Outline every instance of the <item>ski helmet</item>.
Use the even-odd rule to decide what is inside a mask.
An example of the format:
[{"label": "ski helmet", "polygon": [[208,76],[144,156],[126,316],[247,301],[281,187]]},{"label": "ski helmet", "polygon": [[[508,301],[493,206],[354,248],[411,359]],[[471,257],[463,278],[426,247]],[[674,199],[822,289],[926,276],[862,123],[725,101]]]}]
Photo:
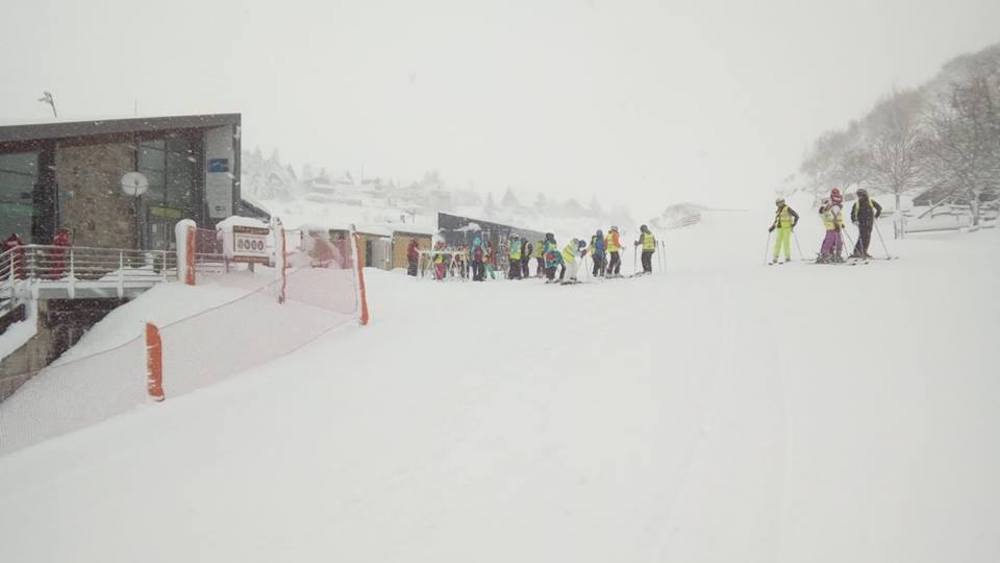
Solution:
[{"label": "ski helmet", "polygon": [[643,232],[648,232],[648,226],[644,224],[642,226],[641,224],[640,230]]},{"label": "ski helmet", "polygon": [[837,188],[833,188],[830,194],[830,198],[831,202],[839,204],[843,201],[843,197],[840,190]]},{"label": "ski helmet", "polygon": [[618,232],[618,227],[616,226],[611,226],[609,231]]},{"label": "ski helmet", "polygon": [[859,188],[856,193],[859,197],[864,196],[868,196],[867,190],[863,188]]},{"label": "ski helmet", "polygon": [[577,244],[578,248],[583,248],[586,246],[586,242],[585,241],[581,239],[582,240],[578,240]]},{"label": "ski helmet", "polygon": [[775,203],[776,205],[780,205],[785,203],[785,199],[781,197],[777,197],[779,198],[776,198]]}]

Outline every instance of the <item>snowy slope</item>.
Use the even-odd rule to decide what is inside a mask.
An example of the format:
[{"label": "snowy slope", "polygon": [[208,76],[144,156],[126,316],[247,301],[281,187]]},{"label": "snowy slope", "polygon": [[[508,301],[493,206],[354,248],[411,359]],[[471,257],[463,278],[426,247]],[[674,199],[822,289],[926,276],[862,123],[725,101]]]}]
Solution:
[{"label": "snowy slope", "polygon": [[[396,274],[368,271],[374,324],[329,335],[296,353],[211,387],[0,458],[0,545],[10,561],[679,561],[883,562],[996,561],[1000,556],[1000,445],[1000,388],[993,349],[1000,324],[1000,303],[992,296],[1000,281],[1000,231],[916,237],[892,248],[904,259],[856,267],[762,264],[769,210],[754,213],[708,213],[699,225],[667,233],[669,275],[567,287],[544,286],[536,280],[479,284],[416,283]],[[805,221],[799,234],[804,250],[819,243],[819,227]]]}]

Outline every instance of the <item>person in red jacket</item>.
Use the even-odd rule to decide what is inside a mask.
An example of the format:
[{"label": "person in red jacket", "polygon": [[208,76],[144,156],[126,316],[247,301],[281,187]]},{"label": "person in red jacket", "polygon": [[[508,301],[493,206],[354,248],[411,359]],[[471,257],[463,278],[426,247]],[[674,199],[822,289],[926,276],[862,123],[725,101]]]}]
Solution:
[{"label": "person in red jacket", "polygon": [[420,256],[420,250],[418,241],[414,238],[412,238],[407,249],[408,270],[407,272],[409,276],[417,276],[419,258]]},{"label": "person in red jacket", "polygon": [[68,249],[72,244],[69,230],[62,228],[58,228],[53,238],[52,246],[57,247],[50,250],[50,261],[51,273],[48,277],[55,279],[61,279],[65,273],[66,267],[66,258],[68,253]]},{"label": "person in red jacket", "polygon": [[24,271],[23,264],[24,260],[23,249],[18,249],[23,245],[23,241],[16,233],[12,233],[8,238],[3,240],[3,252],[7,254],[9,250],[9,261],[4,260],[3,269],[0,273],[0,277],[5,280],[12,275],[17,279],[24,279]]}]

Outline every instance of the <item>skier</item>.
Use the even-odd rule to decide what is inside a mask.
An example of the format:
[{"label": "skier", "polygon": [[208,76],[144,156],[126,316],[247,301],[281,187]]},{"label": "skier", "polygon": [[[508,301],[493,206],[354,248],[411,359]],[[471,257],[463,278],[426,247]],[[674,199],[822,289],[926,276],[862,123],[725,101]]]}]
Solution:
[{"label": "skier", "polygon": [[509,270],[508,275],[509,279],[521,279],[521,259],[523,250],[519,235],[515,234],[512,234],[509,243]]},{"label": "skier", "polygon": [[789,206],[785,202],[784,198],[776,198],[776,208],[775,218],[767,232],[773,232],[777,227],[778,233],[773,250],[773,261],[769,264],[774,264],[778,263],[780,253],[783,248],[786,263],[791,261],[791,243],[792,231],[796,225],[799,219],[799,215]]},{"label": "skier", "polygon": [[545,241],[539,240],[535,242],[533,255],[536,260],[536,277],[542,278],[545,274],[545,260],[544,256],[545,248]]},{"label": "skier", "polygon": [[10,252],[11,256],[9,268],[5,268],[0,274],[0,278],[5,280],[12,276],[18,279],[25,279],[24,264],[24,253],[23,249],[24,243],[17,233],[12,233],[10,236],[2,241],[2,248],[3,252]]},{"label": "skier", "polygon": [[439,281],[443,281],[445,277],[446,267],[445,255],[443,251],[445,250],[445,245],[444,241],[438,241],[434,247],[436,251],[434,255],[433,261],[435,269],[435,278]]},{"label": "skier", "polygon": [[843,245],[842,237],[844,224],[842,214],[843,196],[838,188],[833,188],[829,197],[822,200],[819,213],[825,227],[826,233],[821,246],[820,254],[816,261],[818,263],[842,263],[843,259],[841,253]]},{"label": "skier", "polygon": [[495,253],[492,240],[488,240],[486,244],[484,265],[486,274],[489,275],[490,279],[496,279],[495,271],[496,269],[496,253]]},{"label": "skier", "polygon": [[554,235],[548,232],[545,237],[543,252],[544,256],[544,269],[547,280],[546,283],[553,283],[555,280],[555,271],[556,267],[562,264],[562,255],[558,248]]},{"label": "skier", "polygon": [[521,262],[520,266],[522,270],[522,279],[528,279],[530,276],[529,266],[531,257],[533,252],[533,244],[525,237],[522,241]]},{"label": "skier", "polygon": [[851,221],[859,228],[859,235],[853,252],[850,257],[858,259],[862,258],[867,259],[872,258],[868,253],[871,237],[871,233],[875,222],[880,216],[882,212],[882,207],[870,197],[865,189],[858,189],[856,193],[858,198],[852,206],[851,213]]},{"label": "skier", "polygon": [[419,244],[416,238],[412,238],[407,248],[408,269],[407,274],[410,276],[416,277],[417,275],[419,258],[420,254]]},{"label": "skier", "polygon": [[604,236],[602,230],[598,229],[591,240],[590,251],[593,263],[592,276],[596,277],[604,275],[606,254],[606,245]]},{"label": "skier", "polygon": [[[577,276],[580,263],[587,252],[586,247],[586,242],[574,238],[566,245],[562,251],[563,262],[564,266],[560,273],[559,280],[561,284],[566,285],[579,283]],[[564,273],[569,273],[568,279],[564,280]]]},{"label": "skier", "polygon": [[473,274],[473,281],[485,281],[485,266],[486,252],[480,237],[476,236],[474,239],[471,250]]},{"label": "skier", "polygon": [[621,244],[619,232],[617,226],[612,226],[605,240],[606,246],[606,250],[609,256],[609,261],[606,272],[608,277],[620,277],[621,262],[620,257]]},{"label": "skier", "polygon": [[640,230],[640,235],[639,240],[635,241],[633,245],[637,247],[641,244],[641,261],[643,269],[643,274],[652,274],[652,266],[651,259],[656,247],[656,242],[655,238],[646,225],[641,225]]}]

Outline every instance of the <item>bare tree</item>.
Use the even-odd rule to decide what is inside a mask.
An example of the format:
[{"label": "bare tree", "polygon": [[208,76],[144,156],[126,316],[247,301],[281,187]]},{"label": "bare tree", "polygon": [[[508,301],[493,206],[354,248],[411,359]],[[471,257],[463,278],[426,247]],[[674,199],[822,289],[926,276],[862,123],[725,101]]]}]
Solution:
[{"label": "bare tree", "polygon": [[926,163],[940,185],[952,188],[952,192],[960,195],[961,200],[969,205],[974,227],[980,225],[980,206],[985,196],[995,194],[1000,188],[1000,118],[997,105],[1000,101],[1000,72],[983,65],[976,65],[965,80],[953,83],[949,93],[929,110],[927,119],[932,135],[928,148],[930,157]]},{"label": "bare tree", "polygon": [[868,154],[863,144],[861,123],[853,122],[845,130],[826,132],[817,139],[811,152],[800,168],[801,173],[807,177],[814,193],[826,192],[833,187],[841,187],[845,189],[864,183],[870,174],[870,168],[867,162]]},{"label": "bare tree", "polygon": [[902,196],[921,185],[925,166],[926,143],[922,126],[922,110],[924,103],[921,94],[915,90],[895,94],[878,104],[866,119],[867,153],[863,165],[867,167],[869,183],[876,189],[893,194],[895,202],[895,234],[897,238],[903,238],[904,228],[901,201]]}]

